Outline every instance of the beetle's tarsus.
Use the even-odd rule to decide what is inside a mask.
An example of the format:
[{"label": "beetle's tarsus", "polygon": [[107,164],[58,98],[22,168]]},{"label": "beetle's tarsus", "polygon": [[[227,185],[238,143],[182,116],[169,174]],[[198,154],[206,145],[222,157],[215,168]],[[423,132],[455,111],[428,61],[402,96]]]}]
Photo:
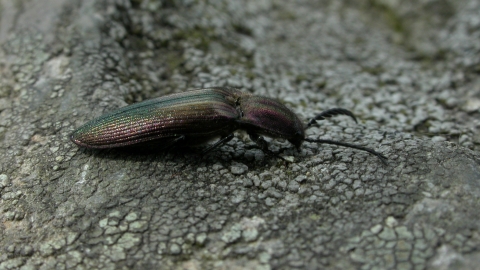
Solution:
[{"label": "beetle's tarsus", "polygon": [[320,143],[330,144],[340,146],[351,148],[359,150],[365,151],[376,156],[386,165],[388,165],[387,159],[388,158],[383,155],[382,154],[377,152],[372,149],[365,147],[353,144],[336,141],[332,140],[320,139],[315,139],[305,138],[305,141],[309,142]]},{"label": "beetle's tarsus", "polygon": [[356,118],[352,112],[348,110],[341,108],[333,108],[324,111],[312,118],[307,124],[307,128],[311,127],[312,125],[316,123],[316,121],[323,120],[330,117],[338,115],[345,115],[349,116],[357,123],[358,123]]}]

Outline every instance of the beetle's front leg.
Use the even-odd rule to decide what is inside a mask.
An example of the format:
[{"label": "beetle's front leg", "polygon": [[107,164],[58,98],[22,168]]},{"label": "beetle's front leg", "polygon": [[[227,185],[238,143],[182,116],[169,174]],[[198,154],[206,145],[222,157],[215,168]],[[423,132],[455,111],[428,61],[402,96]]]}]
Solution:
[{"label": "beetle's front leg", "polygon": [[285,161],[287,161],[287,160],[275,153],[270,150],[269,151],[268,144],[264,139],[263,137],[255,133],[248,133],[249,136],[251,140],[255,142],[260,149],[268,155],[279,158]]}]

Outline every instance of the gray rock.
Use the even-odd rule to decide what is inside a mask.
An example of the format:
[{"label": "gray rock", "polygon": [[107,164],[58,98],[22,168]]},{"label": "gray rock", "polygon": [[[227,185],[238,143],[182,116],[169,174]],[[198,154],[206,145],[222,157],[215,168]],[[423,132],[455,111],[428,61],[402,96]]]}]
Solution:
[{"label": "gray rock", "polygon": [[[156,264],[170,268],[327,269],[446,268],[471,269],[479,263],[480,131],[479,109],[480,85],[480,4],[476,0],[392,1],[156,1],[98,1],[34,0],[19,6],[11,1],[0,0],[0,203],[0,247],[0,269],[42,269],[65,268],[94,269],[143,268]],[[281,140],[267,140],[271,150],[288,159],[290,163],[270,156],[255,148],[249,138],[239,133],[233,141],[201,158],[184,150],[141,154],[113,150],[99,151],[80,149],[69,141],[69,134],[83,123],[113,109],[142,100],[199,87],[233,85],[253,93],[280,99],[304,120],[327,108],[344,107],[357,114],[359,125],[342,116],[320,122],[306,132],[308,137],[338,140],[373,148],[390,158],[388,167],[366,152],[306,142],[299,151]]]}]

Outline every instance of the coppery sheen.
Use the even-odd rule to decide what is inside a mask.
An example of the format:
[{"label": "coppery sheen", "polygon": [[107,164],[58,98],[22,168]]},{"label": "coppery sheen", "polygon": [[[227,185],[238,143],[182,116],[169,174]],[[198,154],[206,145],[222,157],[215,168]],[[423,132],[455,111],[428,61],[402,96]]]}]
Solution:
[{"label": "coppery sheen", "polygon": [[268,148],[268,144],[261,135],[270,137],[286,139],[299,149],[303,141],[332,144],[363,150],[377,156],[385,163],[387,158],[371,149],[356,145],[330,140],[315,139],[305,138],[305,130],[317,121],[339,114],[348,115],[356,121],[355,116],[348,110],[337,108],[327,110],[317,115],[305,125],[300,120],[296,114],[275,99],[254,95],[231,88],[221,87],[214,87],[185,92],[161,97],[130,105],[106,114],[87,123],[73,132],[70,139],[77,145],[88,148],[112,148],[151,142],[166,147],[177,145],[189,145],[205,143],[215,138],[221,138],[203,151],[207,152],[233,139],[235,130],[245,130],[253,141],[267,154],[274,155]]}]

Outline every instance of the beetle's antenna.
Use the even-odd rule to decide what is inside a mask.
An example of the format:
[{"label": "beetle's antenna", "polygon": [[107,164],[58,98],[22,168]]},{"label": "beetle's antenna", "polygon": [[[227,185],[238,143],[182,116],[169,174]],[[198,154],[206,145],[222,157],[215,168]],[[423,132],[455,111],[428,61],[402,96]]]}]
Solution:
[{"label": "beetle's antenna", "polygon": [[357,145],[332,140],[320,139],[315,139],[305,138],[305,141],[309,142],[322,143],[336,145],[351,148],[368,152],[376,156],[386,165],[388,165],[387,158],[383,155],[377,152],[372,149]]},{"label": "beetle's antenna", "polygon": [[307,123],[307,129],[313,125],[314,124],[319,120],[323,120],[327,118],[329,118],[336,115],[345,115],[350,116],[357,124],[357,120],[353,113],[348,110],[341,108],[333,108],[324,111],[317,115],[313,118]]}]

